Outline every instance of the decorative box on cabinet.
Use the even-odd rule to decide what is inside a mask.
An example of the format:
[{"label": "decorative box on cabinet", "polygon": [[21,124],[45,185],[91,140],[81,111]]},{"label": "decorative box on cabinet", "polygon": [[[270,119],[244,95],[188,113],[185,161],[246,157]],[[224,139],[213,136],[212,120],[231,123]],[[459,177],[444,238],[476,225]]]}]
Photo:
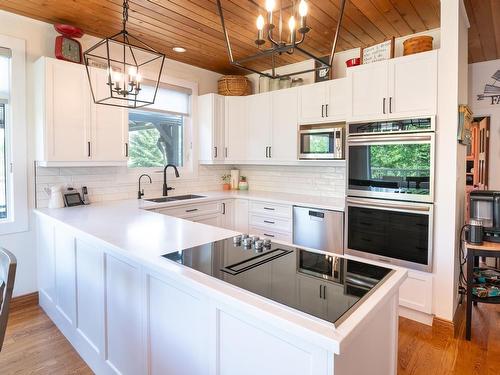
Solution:
[{"label": "decorative box on cabinet", "polygon": [[[37,144],[36,159],[41,166],[116,165],[126,165],[128,157],[128,109],[94,104],[91,94],[85,66],[42,56],[35,64],[35,77],[36,140]],[[105,89],[105,72],[97,68],[91,70],[91,78],[94,82],[98,91]],[[96,84],[102,81],[102,85]]]}]

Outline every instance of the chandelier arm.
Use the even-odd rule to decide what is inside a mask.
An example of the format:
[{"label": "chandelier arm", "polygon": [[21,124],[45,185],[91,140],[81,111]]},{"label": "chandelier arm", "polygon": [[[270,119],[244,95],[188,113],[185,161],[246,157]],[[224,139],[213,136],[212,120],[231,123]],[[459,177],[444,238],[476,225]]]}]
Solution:
[{"label": "chandelier arm", "polygon": [[296,46],[296,49],[300,51],[300,52],[314,60],[322,65],[323,69],[325,67],[330,67],[331,69],[332,65],[328,62],[326,62],[322,60],[320,58],[305,50],[301,47],[300,46]]},{"label": "chandelier arm", "polygon": [[268,31],[268,39],[273,45],[278,46],[280,45],[280,43],[274,40],[272,36],[272,28],[269,28]]},{"label": "chandelier arm", "polygon": [[341,0],[341,2],[339,10],[339,17],[337,25],[334,39],[329,60],[329,66],[331,67],[333,63],[334,56],[336,49],[338,39],[343,16],[344,14],[346,0]]},{"label": "chandelier arm", "polygon": [[225,24],[224,17],[222,9],[221,1],[217,0],[217,6],[219,14],[221,20],[221,24],[223,31],[224,36],[226,43],[226,48],[230,61],[231,64],[233,64],[235,60],[234,59],[231,46],[229,39],[227,30]]}]

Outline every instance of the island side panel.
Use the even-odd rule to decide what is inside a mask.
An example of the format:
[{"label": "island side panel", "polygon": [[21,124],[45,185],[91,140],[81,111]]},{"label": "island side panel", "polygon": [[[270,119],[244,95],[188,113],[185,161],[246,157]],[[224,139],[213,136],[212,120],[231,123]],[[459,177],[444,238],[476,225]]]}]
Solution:
[{"label": "island side panel", "polygon": [[334,364],[335,362],[334,375],[397,375],[398,325],[398,305],[399,296],[397,289],[392,295],[370,312],[362,322],[342,341],[339,355],[335,355]]}]

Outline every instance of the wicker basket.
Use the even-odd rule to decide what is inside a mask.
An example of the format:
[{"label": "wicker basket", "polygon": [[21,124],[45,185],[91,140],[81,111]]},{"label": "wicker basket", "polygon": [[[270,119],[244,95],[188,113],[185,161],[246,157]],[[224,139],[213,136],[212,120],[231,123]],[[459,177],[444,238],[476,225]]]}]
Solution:
[{"label": "wicker basket", "polygon": [[433,46],[433,37],[429,36],[419,36],[417,37],[409,38],[403,42],[404,50],[402,55],[409,55],[413,54],[432,50]]},{"label": "wicker basket", "polygon": [[218,94],[226,96],[241,96],[250,95],[252,92],[251,82],[246,77],[238,75],[227,75],[218,80]]}]

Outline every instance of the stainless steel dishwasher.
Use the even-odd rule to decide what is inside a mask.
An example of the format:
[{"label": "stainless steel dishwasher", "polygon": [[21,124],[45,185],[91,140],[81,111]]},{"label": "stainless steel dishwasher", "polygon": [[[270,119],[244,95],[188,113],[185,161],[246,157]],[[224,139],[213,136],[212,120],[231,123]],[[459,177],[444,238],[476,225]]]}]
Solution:
[{"label": "stainless steel dishwasher", "polygon": [[316,209],[298,206],[294,206],[293,211],[293,243],[298,246],[303,246],[339,254],[343,254],[343,233],[344,217],[343,212]]}]

